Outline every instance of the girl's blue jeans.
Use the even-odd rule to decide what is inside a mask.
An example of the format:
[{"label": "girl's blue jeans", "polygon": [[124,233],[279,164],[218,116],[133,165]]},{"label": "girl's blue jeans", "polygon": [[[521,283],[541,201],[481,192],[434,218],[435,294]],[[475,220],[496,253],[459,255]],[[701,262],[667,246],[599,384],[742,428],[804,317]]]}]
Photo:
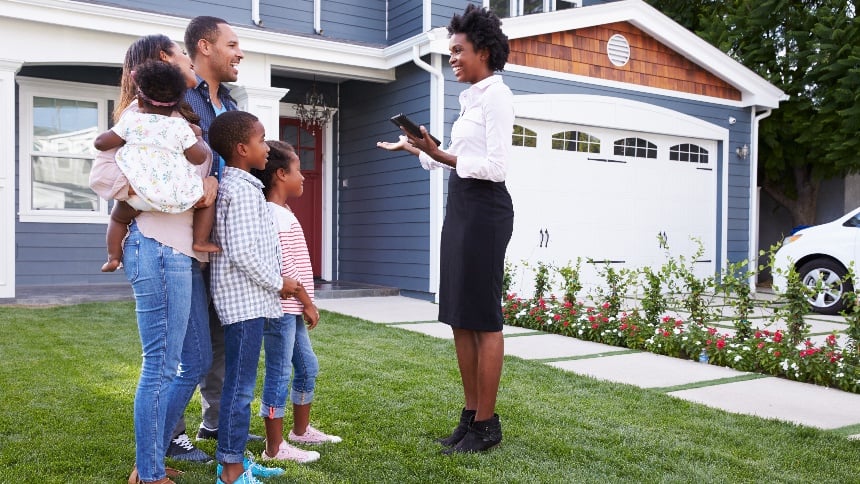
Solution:
[{"label": "girl's blue jeans", "polygon": [[[316,378],[319,370],[318,360],[312,348],[307,328],[301,315],[285,314],[278,320],[270,320],[264,327],[265,373],[260,416],[271,418],[284,418],[287,399],[292,395],[292,403],[297,405],[310,404],[313,399]],[[294,371],[292,391],[290,393],[290,378]]]},{"label": "girl's blue jeans", "polygon": [[134,419],[136,454],[136,463],[141,481],[158,480],[165,477],[164,458],[172,429],[181,415],[198,381],[208,370],[211,360],[211,350],[208,346],[208,315],[206,311],[206,298],[198,265],[190,257],[141,234],[136,225],[132,222],[124,245],[123,266],[134,293],[138,326],[142,349],[142,365],[134,403]]}]

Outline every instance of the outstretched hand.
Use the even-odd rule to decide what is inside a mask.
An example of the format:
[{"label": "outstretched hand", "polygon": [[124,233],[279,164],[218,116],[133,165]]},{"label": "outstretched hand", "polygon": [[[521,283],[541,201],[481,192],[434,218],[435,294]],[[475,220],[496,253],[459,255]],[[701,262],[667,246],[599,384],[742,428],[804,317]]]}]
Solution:
[{"label": "outstretched hand", "polygon": [[391,151],[407,150],[408,152],[411,147],[409,143],[408,138],[404,135],[400,135],[397,142],[389,142],[381,141],[377,142],[377,147],[379,147]]}]

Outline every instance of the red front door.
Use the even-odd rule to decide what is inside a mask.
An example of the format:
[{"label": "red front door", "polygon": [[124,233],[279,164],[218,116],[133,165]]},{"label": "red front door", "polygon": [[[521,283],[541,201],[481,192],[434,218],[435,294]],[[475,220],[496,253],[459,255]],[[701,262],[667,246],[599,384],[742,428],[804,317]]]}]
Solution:
[{"label": "red front door", "polygon": [[318,127],[311,130],[303,128],[297,119],[281,117],[280,122],[280,140],[290,143],[295,149],[300,159],[301,172],[305,179],[303,185],[304,189],[302,197],[288,200],[288,204],[295,214],[303,228],[310,255],[314,277],[321,277],[322,233],[322,133]]}]

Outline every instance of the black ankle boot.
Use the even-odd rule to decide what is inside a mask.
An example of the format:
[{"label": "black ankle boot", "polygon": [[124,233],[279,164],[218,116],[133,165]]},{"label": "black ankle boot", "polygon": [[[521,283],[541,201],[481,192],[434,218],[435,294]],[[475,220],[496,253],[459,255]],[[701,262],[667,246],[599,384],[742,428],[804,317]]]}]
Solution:
[{"label": "black ankle boot", "polygon": [[498,445],[502,439],[502,433],[500,421],[498,415],[494,414],[492,418],[484,421],[473,421],[466,435],[454,446],[448,449],[443,450],[443,454],[462,453],[481,452],[486,451]]},{"label": "black ankle boot", "polygon": [[468,410],[464,408],[461,413],[459,424],[453,431],[451,435],[447,437],[438,439],[437,442],[446,447],[450,447],[456,445],[467,433],[476,413],[476,410]]}]

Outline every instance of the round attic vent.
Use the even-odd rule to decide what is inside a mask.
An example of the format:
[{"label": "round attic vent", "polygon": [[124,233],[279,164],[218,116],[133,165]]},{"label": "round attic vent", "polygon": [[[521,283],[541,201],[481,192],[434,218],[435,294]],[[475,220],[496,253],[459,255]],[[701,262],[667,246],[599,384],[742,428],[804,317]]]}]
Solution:
[{"label": "round attic vent", "polygon": [[607,47],[607,53],[611,63],[616,66],[622,66],[626,65],[630,57],[630,45],[626,38],[620,34],[615,34],[608,40]]}]

